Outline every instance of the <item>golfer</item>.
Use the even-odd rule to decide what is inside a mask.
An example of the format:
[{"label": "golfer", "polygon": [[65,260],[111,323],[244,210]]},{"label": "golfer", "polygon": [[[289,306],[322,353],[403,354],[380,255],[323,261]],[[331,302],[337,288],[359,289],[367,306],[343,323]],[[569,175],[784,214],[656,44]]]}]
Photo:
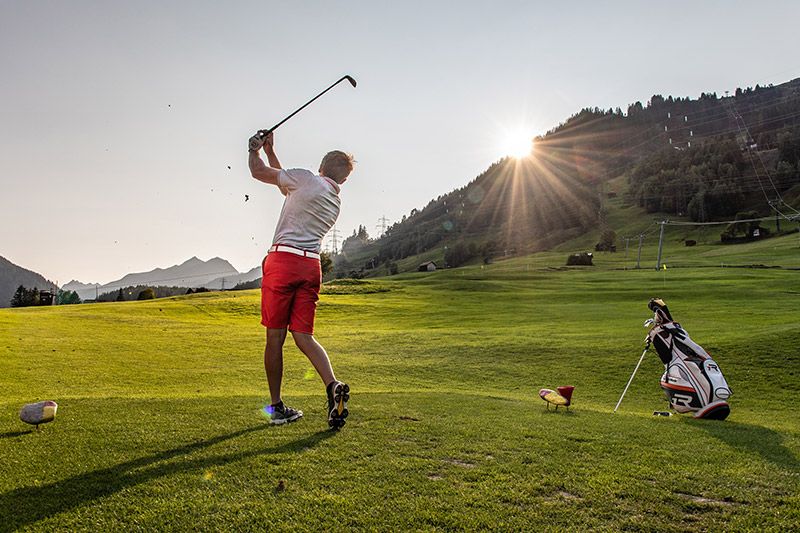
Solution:
[{"label": "golfer", "polygon": [[[277,186],[285,197],[271,247],[262,265],[262,325],[266,327],[266,342],[264,362],[272,403],[267,409],[272,424],[282,424],[296,420],[303,416],[302,412],[287,405],[282,401],[281,390],[283,367],[283,347],[288,329],[299,349],[306,355],[326,386],[329,427],[337,429],[342,427],[348,414],[349,386],[336,379],[326,351],[313,337],[315,313],[322,276],[320,262],[321,241],[337,220],[340,209],[339,189],[353,170],[353,156],[338,150],[324,155],[317,174],[305,169],[283,169],[274,151],[273,136],[270,132],[263,138],[257,134],[250,141],[249,165],[252,176],[261,182]],[[269,165],[263,162],[259,154],[260,148],[264,149]]]}]

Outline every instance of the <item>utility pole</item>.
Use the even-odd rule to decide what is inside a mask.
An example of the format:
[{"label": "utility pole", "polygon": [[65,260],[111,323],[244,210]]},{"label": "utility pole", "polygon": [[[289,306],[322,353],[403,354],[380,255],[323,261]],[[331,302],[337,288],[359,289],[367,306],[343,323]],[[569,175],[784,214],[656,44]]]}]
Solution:
[{"label": "utility pole", "polygon": [[331,235],[333,250],[333,254],[336,255],[338,254],[338,240],[339,234],[338,230],[335,225],[334,225],[331,231]]},{"label": "utility pole", "polygon": [[222,278],[221,287],[221,291],[224,291],[225,289],[225,277]]},{"label": "utility pole", "polygon": [[661,266],[662,253],[663,243],[664,228],[666,223],[666,219],[660,222],[660,230],[659,243],[657,259],[656,270],[660,270]]},{"label": "utility pole", "polygon": [[640,233],[638,237],[639,237],[638,251],[636,269],[640,269],[640,265],[641,253],[642,245],[644,236],[645,235]]},{"label": "utility pole", "polygon": [[378,219],[378,223],[375,227],[380,229],[380,232],[379,237],[383,235],[385,233],[387,225],[389,221],[389,219],[385,217],[385,215]]}]

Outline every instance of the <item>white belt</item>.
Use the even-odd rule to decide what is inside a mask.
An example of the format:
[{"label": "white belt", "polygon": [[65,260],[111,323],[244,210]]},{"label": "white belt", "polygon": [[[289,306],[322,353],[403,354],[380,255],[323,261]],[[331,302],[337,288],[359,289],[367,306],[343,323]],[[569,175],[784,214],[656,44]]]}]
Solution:
[{"label": "white belt", "polygon": [[317,259],[320,259],[320,254],[285,245],[276,244],[272,246],[269,250],[269,252],[286,252],[301,256]]}]

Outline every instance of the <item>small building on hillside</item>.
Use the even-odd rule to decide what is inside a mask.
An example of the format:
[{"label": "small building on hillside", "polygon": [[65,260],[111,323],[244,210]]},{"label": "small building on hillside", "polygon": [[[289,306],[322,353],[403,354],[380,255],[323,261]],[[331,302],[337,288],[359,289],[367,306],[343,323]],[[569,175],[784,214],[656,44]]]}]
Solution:
[{"label": "small building on hillside", "polygon": [[39,305],[44,306],[50,306],[54,304],[55,296],[54,291],[46,290],[40,290],[39,293]]},{"label": "small building on hillside", "polygon": [[567,266],[593,266],[593,254],[590,252],[581,252],[577,253],[569,254],[567,261]]},{"label": "small building on hillside", "polygon": [[418,271],[421,272],[431,272],[436,270],[437,268],[436,263],[432,261],[431,261],[420,264],[418,267]]}]

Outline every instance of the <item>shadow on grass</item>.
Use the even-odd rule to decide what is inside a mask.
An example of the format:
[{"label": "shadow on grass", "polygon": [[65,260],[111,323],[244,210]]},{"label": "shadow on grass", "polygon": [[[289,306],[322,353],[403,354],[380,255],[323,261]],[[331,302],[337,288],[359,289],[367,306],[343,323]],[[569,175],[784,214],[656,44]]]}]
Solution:
[{"label": "shadow on grass", "polygon": [[[320,431],[300,439],[284,443],[276,447],[186,460],[185,455],[204,450],[213,445],[250,433],[270,428],[269,424],[263,424],[168,450],[106,468],[82,474],[44,486],[19,488],[0,495],[0,532],[13,531],[44,519],[89,503],[97,499],[109,496],[122,490],[160,477],[188,471],[199,471],[212,467],[221,466],[256,456],[301,451],[312,447],[336,434],[331,430]],[[174,458],[178,461],[167,462]]]},{"label": "shadow on grass", "polygon": [[728,421],[698,420],[687,420],[691,425],[704,431],[715,438],[736,449],[749,453],[756,454],[779,467],[794,469],[800,468],[797,458],[782,444],[784,437],[778,432],[761,426]]},{"label": "shadow on grass", "polygon": [[11,438],[23,435],[30,433],[31,433],[35,430],[28,430],[26,431],[12,431],[0,434],[0,439]]}]

